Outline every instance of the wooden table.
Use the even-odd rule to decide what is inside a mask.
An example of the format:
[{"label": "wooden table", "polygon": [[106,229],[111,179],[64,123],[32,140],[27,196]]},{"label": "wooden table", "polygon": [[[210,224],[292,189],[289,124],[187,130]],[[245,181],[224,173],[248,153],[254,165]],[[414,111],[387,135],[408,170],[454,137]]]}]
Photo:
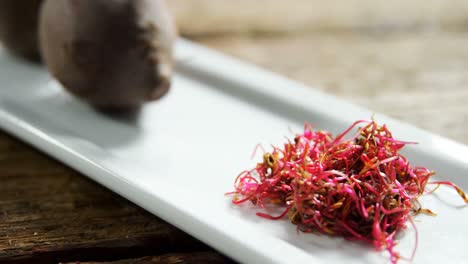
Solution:
[{"label": "wooden table", "polygon": [[[272,29],[272,23],[254,23],[261,18],[242,19],[249,22],[230,28],[229,25],[213,31],[209,25],[195,25],[192,31],[189,23],[179,22],[183,32],[199,42],[309,84],[314,89],[320,89],[374,110],[411,123],[468,145],[468,35],[462,20],[443,24],[449,17],[443,12],[433,15],[441,21],[441,27],[425,27],[425,17],[416,17],[420,26],[414,27],[395,12],[393,27],[377,22],[366,27],[360,27],[360,17],[344,13],[337,20],[341,21],[348,15],[350,23],[333,23],[323,20],[318,26],[301,27],[296,24],[308,23],[306,18],[294,22],[299,31],[277,25],[278,32]],[[55,263],[59,262],[140,263],[225,263],[231,261],[195,239],[67,167],[6,134],[0,131],[0,263]],[[468,10],[462,2],[456,2],[460,5],[459,12]],[[441,1],[425,1],[426,6],[435,5]],[[359,22],[352,25],[353,17]],[[176,9],[178,0],[173,0]],[[388,11],[378,9],[384,14]],[[209,0],[192,0],[204,2]],[[306,1],[296,0],[302,4]]]}]

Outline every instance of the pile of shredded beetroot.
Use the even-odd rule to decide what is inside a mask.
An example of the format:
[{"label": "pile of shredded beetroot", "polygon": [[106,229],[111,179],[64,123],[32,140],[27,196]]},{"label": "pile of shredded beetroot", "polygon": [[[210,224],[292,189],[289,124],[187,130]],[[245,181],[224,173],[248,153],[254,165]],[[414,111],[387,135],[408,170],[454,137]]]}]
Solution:
[{"label": "pile of shredded beetroot", "polygon": [[[419,213],[435,214],[429,210],[421,208],[418,198],[425,193],[435,191],[426,189],[427,184],[434,184],[436,188],[441,185],[448,185],[454,188],[467,204],[468,199],[460,188],[450,182],[428,182],[434,172],[422,167],[413,167],[400,152],[404,146],[412,143],[396,140],[385,125],[381,126],[374,121],[357,121],[341,134],[335,137],[327,131],[315,131],[306,123],[303,134],[298,134],[293,141],[288,140],[282,148],[274,147],[272,153],[264,153],[262,162],[258,163],[255,169],[243,172],[235,179],[235,191],[227,194],[234,194],[233,203],[240,204],[249,201],[262,208],[269,203],[284,206],[285,210],[280,216],[274,216],[260,212],[256,215],[270,219],[280,219],[286,216],[303,232],[317,232],[372,244],[379,250],[387,249],[390,254],[392,263],[396,263],[401,256],[393,249],[396,243],[395,235],[406,226],[407,220],[412,223],[412,217]],[[357,132],[348,139],[344,138],[359,125]]]}]

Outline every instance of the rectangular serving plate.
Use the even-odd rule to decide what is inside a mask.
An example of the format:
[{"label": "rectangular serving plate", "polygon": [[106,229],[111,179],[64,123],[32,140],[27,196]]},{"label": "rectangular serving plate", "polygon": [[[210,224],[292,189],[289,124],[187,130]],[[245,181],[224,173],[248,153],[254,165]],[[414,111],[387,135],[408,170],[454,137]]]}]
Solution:
[{"label": "rectangular serving plate", "polygon": [[[298,233],[295,227],[286,220],[273,221],[254,216],[258,209],[251,205],[233,206],[224,193],[233,190],[233,182],[238,173],[253,166],[258,158],[250,159],[255,146],[260,143],[266,146],[283,142],[286,137],[293,137],[292,131],[300,132],[304,122],[311,122],[315,127],[338,133],[358,119],[370,119],[372,112],[269,72],[181,39],[176,48],[177,68],[171,93],[161,100],[144,106],[136,118],[123,119],[102,115],[68,94],[51,78],[43,67],[23,63],[0,51],[0,127],[77,170],[156,215],[240,262],[249,263],[389,263],[388,253],[376,252],[372,247],[322,235]],[[415,221],[419,235],[418,249],[413,263],[466,263],[468,256],[466,248],[468,211],[453,190],[442,188],[434,195],[427,195],[422,200],[423,206],[438,212],[438,217],[416,216]],[[379,114],[374,114],[378,123],[386,123],[398,139],[420,142],[405,151],[412,163],[425,166],[437,171],[440,177],[454,182],[468,190],[468,147]],[[410,227],[399,236],[400,242],[396,250],[409,257],[415,244],[414,230]]]}]

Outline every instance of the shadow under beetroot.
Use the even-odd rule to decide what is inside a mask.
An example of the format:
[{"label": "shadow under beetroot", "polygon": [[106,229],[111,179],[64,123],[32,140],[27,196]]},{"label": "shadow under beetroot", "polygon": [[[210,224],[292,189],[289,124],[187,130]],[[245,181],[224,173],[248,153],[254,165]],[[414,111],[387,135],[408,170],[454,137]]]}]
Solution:
[{"label": "shadow under beetroot", "polygon": [[25,122],[30,123],[42,128],[46,128],[50,133],[54,133],[99,144],[103,148],[116,147],[127,144],[138,138],[141,132],[139,121],[141,107],[117,111],[105,111],[94,108],[77,98],[69,94],[55,82],[41,64],[28,63],[9,54],[4,51],[0,50],[0,86],[0,103],[2,108],[20,118]]}]

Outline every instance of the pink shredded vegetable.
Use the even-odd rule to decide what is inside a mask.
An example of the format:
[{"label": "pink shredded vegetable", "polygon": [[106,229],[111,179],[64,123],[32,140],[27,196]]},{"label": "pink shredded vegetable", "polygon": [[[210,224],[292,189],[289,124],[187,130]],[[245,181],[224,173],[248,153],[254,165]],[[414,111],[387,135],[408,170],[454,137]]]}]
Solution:
[{"label": "pink shredded vegetable", "polygon": [[[303,133],[296,136],[293,141],[286,142],[282,148],[274,147],[272,152],[264,153],[263,160],[254,169],[242,172],[235,180],[235,191],[228,194],[234,194],[233,203],[238,204],[248,201],[262,208],[267,204],[275,204],[284,206],[284,212],[276,217],[259,211],[256,215],[270,219],[280,219],[287,216],[302,232],[317,232],[372,244],[378,250],[386,249],[390,254],[392,263],[396,263],[401,256],[394,250],[396,233],[405,228],[408,220],[412,223],[412,217],[420,212],[435,215],[430,210],[421,208],[418,198],[425,193],[430,177],[435,173],[423,167],[414,166],[399,152],[404,146],[412,143],[396,140],[385,125],[381,126],[374,121],[361,121],[356,122],[341,134],[335,137],[327,131],[314,131],[307,123]],[[433,182],[430,184],[453,186],[467,204],[468,199],[460,188],[450,182]],[[362,125],[350,139],[345,139],[358,125]]]}]

